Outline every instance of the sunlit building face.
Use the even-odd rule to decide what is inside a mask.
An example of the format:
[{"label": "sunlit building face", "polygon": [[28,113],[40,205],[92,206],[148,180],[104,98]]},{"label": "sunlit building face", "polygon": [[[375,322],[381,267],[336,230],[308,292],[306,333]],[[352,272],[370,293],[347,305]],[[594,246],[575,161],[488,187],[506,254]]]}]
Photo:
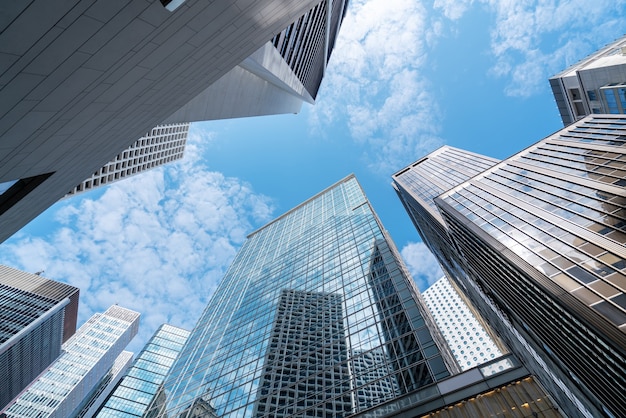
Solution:
[{"label": "sunlit building face", "polygon": [[[419,176],[417,188],[403,180],[404,170],[394,176],[395,185],[424,238],[445,267],[457,269],[472,302],[492,312],[490,320],[515,351],[523,357],[528,348],[534,354],[525,357],[533,370],[563,403],[573,405],[572,415],[595,416],[608,413],[618,416],[626,409],[626,335],[626,117],[614,115],[593,115],[577,122],[446,191],[434,199],[438,214],[430,218],[440,220],[441,235],[429,234],[419,214],[432,211],[432,203],[426,205],[419,202],[419,192],[434,181],[423,175]],[[405,170],[410,170],[429,159],[424,158]],[[437,245],[440,240],[450,245]]]}]

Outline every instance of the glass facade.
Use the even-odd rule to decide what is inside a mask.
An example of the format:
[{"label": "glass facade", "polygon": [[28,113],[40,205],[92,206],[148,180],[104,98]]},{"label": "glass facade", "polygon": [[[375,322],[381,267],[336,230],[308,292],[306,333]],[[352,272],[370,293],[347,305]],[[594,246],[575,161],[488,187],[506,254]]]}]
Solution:
[{"label": "glass facade", "polygon": [[115,305],[102,314],[94,314],[64,345],[60,357],[3,411],[7,418],[47,417],[54,418],[67,418],[79,413],[84,401],[98,385],[100,380],[105,377],[124,348],[137,333],[140,314]]},{"label": "glass facade", "polygon": [[166,375],[189,335],[189,331],[166,324],[163,324],[155,333],[145,346],[119,384],[111,394],[94,417],[101,418],[112,417],[127,418],[143,416],[151,402],[156,401],[155,396]]},{"label": "glass facade", "polygon": [[[437,389],[435,383],[458,369],[441,336],[430,332],[435,328],[411,279],[354,176],[349,176],[250,235],[234,260],[165,380],[160,403],[149,412],[171,417],[212,416],[348,416],[411,391],[426,387]],[[191,415],[203,407],[204,415]]]},{"label": "glass facade", "polygon": [[[594,114],[562,130],[435,198],[435,202],[445,222],[444,230],[451,245],[435,253],[443,264],[450,260],[460,270],[461,286],[470,298],[487,316],[510,346],[520,355],[570,414],[587,416],[618,415],[626,409],[625,352],[626,306],[624,292],[626,288],[626,200],[626,117]],[[396,187],[402,190],[402,182],[395,181]],[[400,196],[412,196],[406,191],[401,191]]]}]

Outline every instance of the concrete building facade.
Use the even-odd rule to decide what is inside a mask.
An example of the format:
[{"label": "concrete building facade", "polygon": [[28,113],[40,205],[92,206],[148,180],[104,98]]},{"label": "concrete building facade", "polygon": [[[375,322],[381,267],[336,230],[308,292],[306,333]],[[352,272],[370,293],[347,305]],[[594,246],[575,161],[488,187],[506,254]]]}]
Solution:
[{"label": "concrete building facade", "polygon": [[83,181],[71,190],[65,197],[68,197],[85,192],[97,187],[115,182],[140,173],[146,170],[179,160],[183,158],[190,123],[177,123],[179,124],[158,125],[128,148],[119,154],[115,158],[97,171],[89,178]]},{"label": "concrete building facade", "polygon": [[[457,290],[454,284],[444,276],[422,293],[424,300],[436,323],[447,342],[461,369],[465,371],[502,356],[504,350],[494,340],[491,334],[487,331],[485,322],[479,319]],[[485,370],[486,373],[497,373],[497,369]]]},{"label": "concrete building facade", "polygon": [[[269,41],[314,8],[321,7],[320,19],[324,24],[316,29],[324,33],[320,42],[326,46],[318,50],[326,62],[347,3],[315,0],[293,1],[264,0],[236,3],[226,0],[207,2],[186,0],[171,12],[161,2],[141,0],[111,2],[104,0],[75,0],[53,5],[44,0],[32,0],[4,6],[0,32],[0,243],[126,149],[145,133],[159,124],[297,111],[303,99],[311,101],[314,97]],[[332,16],[335,10],[335,4],[341,16]],[[324,73],[316,70],[314,78]]]}]

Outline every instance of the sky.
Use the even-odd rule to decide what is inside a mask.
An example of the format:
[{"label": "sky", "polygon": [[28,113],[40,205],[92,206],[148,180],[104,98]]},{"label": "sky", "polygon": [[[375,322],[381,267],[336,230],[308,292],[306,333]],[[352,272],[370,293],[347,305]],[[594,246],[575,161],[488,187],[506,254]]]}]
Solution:
[{"label": "sky", "polygon": [[191,127],[184,160],[57,203],[0,246],[0,263],[31,272],[44,271],[43,276],[80,287],[79,323],[117,303],[142,314],[139,334],[127,348],[137,353],[162,322],[191,329],[247,234],[353,172],[404,258],[422,292],[442,274],[433,256],[427,252],[390,184],[392,174],[444,144],[503,159],[563,127],[547,81],[549,77],[626,33],[626,0],[434,0],[352,0],[314,106],[305,104],[299,114],[195,123]]}]

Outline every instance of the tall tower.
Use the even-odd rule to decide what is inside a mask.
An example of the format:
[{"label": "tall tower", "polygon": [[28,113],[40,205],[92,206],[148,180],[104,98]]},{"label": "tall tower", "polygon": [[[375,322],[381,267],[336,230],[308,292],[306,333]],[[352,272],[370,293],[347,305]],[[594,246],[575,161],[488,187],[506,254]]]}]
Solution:
[{"label": "tall tower", "polygon": [[564,125],[568,125],[590,114],[626,114],[626,36],[623,36],[550,78],[549,82],[561,117]]},{"label": "tall tower", "polygon": [[151,402],[160,402],[155,397],[166,375],[189,335],[189,331],[163,323],[157,330],[141,351],[117,387],[96,410],[94,417],[103,418],[114,416],[127,418],[142,417]]},{"label": "tall tower", "polygon": [[[458,281],[463,289],[508,344],[527,364],[567,412],[574,416],[619,416],[626,408],[626,295],[626,153],[626,117],[615,115],[592,115],[564,129],[443,193],[434,199],[451,246],[434,253],[444,264],[450,258],[459,272]],[[419,190],[434,182],[430,177],[419,176],[416,188],[402,178],[415,167],[428,160],[428,156],[394,175],[394,185],[403,199],[416,203]]]},{"label": "tall tower", "polygon": [[214,408],[216,416],[280,416],[318,414],[346,416],[425,388],[432,391],[437,382],[457,371],[456,364],[425,310],[416,287],[354,176],[349,176],[249,235],[212,298],[164,382],[163,403],[159,416],[185,417],[199,405]]},{"label": "tall tower", "polygon": [[177,9],[167,8],[159,1],[132,0],[107,7],[85,0],[71,0],[51,8],[38,1],[26,1],[5,10],[0,27],[0,53],[5,59],[0,71],[0,243],[104,166],[109,180],[109,163],[156,125],[272,114],[298,113],[304,101],[313,104],[348,4],[348,0],[260,0],[243,5],[224,0],[209,2],[177,1]]},{"label": "tall tower", "polygon": [[[466,300],[451,281],[444,276],[431,285],[427,290],[422,293],[424,300],[436,323],[441,331],[461,369],[465,371],[501,356],[506,352],[496,341],[487,329],[488,325],[483,322],[472,310]],[[498,370],[495,365],[490,372],[495,374]]]},{"label": "tall tower", "polygon": [[80,183],[66,194],[67,197],[85,192],[98,187],[118,181],[145,171],[183,158],[190,123],[172,123],[174,124],[159,125],[152,129],[128,148],[121,152],[112,160],[98,170],[90,177]]},{"label": "tall tower", "polygon": [[78,308],[79,289],[69,285],[47,279],[36,274],[31,274],[0,265],[0,377],[0,410],[58,357],[61,353],[61,345],[75,333]]},{"label": "tall tower", "polygon": [[105,378],[119,356],[129,363],[130,357],[122,351],[138,331],[139,313],[114,305],[101,314],[94,314],[63,346],[63,351],[57,360],[2,411],[8,417],[35,417],[64,418],[76,416],[99,388],[101,380]]}]

